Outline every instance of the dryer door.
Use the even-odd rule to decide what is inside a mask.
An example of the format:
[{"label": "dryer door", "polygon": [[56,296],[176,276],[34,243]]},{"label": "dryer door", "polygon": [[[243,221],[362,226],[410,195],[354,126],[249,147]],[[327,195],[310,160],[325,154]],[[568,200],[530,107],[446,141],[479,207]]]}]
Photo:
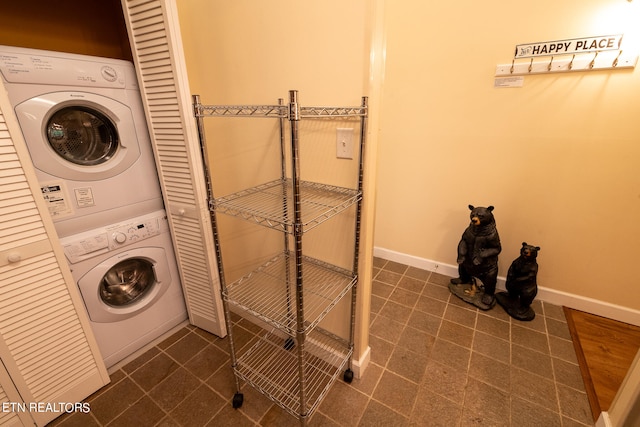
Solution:
[{"label": "dryer door", "polygon": [[101,262],[81,277],[78,283],[89,316],[92,321],[102,323],[121,321],[132,317],[151,307],[168,289],[172,280],[164,248],[147,247],[129,250],[109,258]]},{"label": "dryer door", "polygon": [[58,178],[74,181],[91,181],[111,178],[121,173],[133,165],[141,154],[133,116],[130,108],[124,104],[100,95],[81,92],[55,92],[33,98],[16,105],[15,110],[35,167],[43,172]]},{"label": "dryer door", "polygon": [[102,164],[109,161],[116,153],[119,147],[119,137],[115,126],[111,120],[100,112],[89,107],[69,106],[57,110],[48,120],[45,128],[47,141],[54,152],[64,160],[78,165],[91,166]]}]

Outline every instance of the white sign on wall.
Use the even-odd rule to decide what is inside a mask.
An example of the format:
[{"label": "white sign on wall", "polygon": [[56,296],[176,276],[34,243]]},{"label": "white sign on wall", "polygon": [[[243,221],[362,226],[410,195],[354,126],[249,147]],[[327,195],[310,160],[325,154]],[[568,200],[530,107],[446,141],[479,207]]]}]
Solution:
[{"label": "white sign on wall", "polygon": [[574,54],[594,52],[609,50],[620,50],[623,34],[618,35],[613,35],[583,38],[572,39],[534,43],[517,45],[514,58],[528,58],[542,56],[548,56],[568,54]]}]

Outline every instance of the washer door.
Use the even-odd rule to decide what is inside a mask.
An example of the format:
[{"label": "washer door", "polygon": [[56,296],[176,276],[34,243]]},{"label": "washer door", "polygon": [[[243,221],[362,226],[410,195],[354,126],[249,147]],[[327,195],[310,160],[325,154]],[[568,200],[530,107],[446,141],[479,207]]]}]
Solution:
[{"label": "washer door", "polygon": [[168,289],[172,280],[164,248],[146,247],[127,251],[104,260],[79,279],[78,284],[90,318],[94,322],[104,323],[121,321],[132,317],[151,307]]},{"label": "washer door", "polygon": [[35,167],[43,172],[58,178],[74,181],[87,181],[102,180],[116,176],[132,166],[140,156],[140,152],[133,115],[129,107],[112,99],[100,95],[81,92],[55,92],[27,100],[16,106],[15,110]]}]

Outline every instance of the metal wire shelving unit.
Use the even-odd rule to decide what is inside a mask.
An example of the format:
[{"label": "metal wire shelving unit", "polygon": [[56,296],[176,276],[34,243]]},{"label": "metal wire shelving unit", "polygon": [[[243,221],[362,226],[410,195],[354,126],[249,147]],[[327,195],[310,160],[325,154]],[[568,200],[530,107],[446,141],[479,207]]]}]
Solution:
[{"label": "metal wire shelving unit", "polygon": [[[213,234],[228,332],[232,367],[236,382],[236,392],[233,398],[233,408],[239,408],[243,403],[241,380],[250,385],[297,418],[304,425],[340,374],[349,383],[354,377],[351,367],[353,353],[363,179],[364,150],[367,120],[367,98],[363,96],[361,105],[353,107],[304,107],[299,105],[297,90],[289,92],[289,105],[282,100],[276,105],[202,105],[198,95],[193,96],[194,108],[205,169]],[[214,197],[209,170],[204,120],[209,117],[270,118],[279,120],[281,163],[281,178],[221,197]],[[358,178],[354,189],[300,180],[299,120],[316,119],[332,120],[337,118],[359,119]],[[226,284],[218,226],[217,214],[228,215],[281,232],[284,237],[283,251],[232,283]],[[353,250],[353,266],[349,270],[303,254],[303,235],[355,205],[355,234],[352,240]],[[230,313],[232,309],[241,316],[245,313],[264,322],[270,329],[252,339],[249,344],[236,349]],[[351,294],[349,336],[346,340],[321,328],[319,324],[349,292]],[[288,121],[290,132],[290,150],[286,145],[285,128]],[[291,166],[287,174],[287,160]]]}]

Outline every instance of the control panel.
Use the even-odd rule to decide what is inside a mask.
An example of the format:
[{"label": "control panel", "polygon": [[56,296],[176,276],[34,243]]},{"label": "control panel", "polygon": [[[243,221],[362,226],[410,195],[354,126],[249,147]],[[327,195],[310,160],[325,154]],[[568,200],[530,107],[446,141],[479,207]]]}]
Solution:
[{"label": "control panel", "polygon": [[139,222],[128,224],[124,226],[118,226],[111,229],[107,229],[107,234],[109,238],[109,248],[112,249],[130,244],[159,234],[158,218],[154,218],[143,222]]},{"label": "control panel", "polygon": [[161,225],[167,221],[165,215],[158,217],[144,217],[138,218],[126,223],[122,223],[72,236],[61,240],[65,254],[68,258],[69,262],[73,264],[116,249],[127,246],[160,234],[166,227],[161,229]]},{"label": "control panel", "polygon": [[109,63],[97,63],[86,58],[76,59],[55,57],[48,53],[34,50],[33,53],[23,53],[24,49],[0,46],[0,73],[8,83],[47,84],[51,84],[88,87],[123,88],[127,87],[127,70],[128,64],[123,61],[118,64],[114,60]]}]

